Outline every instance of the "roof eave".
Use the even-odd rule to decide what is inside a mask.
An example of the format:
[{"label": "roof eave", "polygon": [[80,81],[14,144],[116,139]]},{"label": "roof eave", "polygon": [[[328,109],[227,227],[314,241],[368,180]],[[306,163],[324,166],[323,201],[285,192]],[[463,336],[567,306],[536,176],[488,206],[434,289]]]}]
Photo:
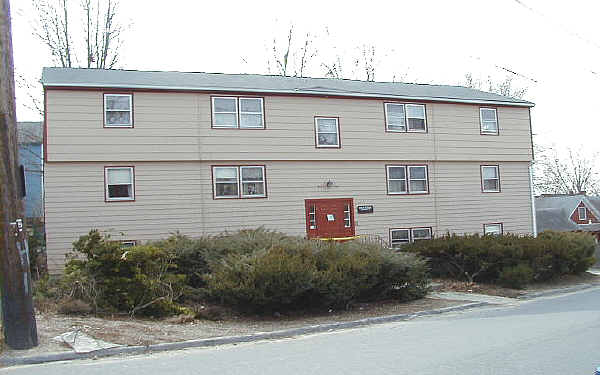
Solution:
[{"label": "roof eave", "polygon": [[91,88],[141,89],[158,90],[225,92],[271,93],[274,94],[298,94],[348,97],[410,100],[437,101],[455,103],[497,105],[523,107],[534,107],[536,104],[527,101],[519,102],[492,100],[485,100],[467,99],[438,97],[393,95],[379,94],[341,92],[305,90],[300,89],[294,90],[286,90],[246,88],[201,87],[160,86],[144,85],[119,85],[68,83],[55,83],[49,84],[42,81],[42,85],[46,88],[56,87]]}]

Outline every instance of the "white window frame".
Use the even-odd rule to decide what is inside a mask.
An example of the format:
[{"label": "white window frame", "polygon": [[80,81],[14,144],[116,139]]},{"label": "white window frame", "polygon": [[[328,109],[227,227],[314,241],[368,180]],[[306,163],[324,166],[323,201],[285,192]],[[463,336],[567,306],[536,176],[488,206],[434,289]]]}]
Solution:
[{"label": "white window frame", "polygon": [[[503,235],[503,224],[501,223],[490,223],[488,224],[484,224],[483,227],[484,235]],[[498,231],[492,231],[490,232],[488,228],[490,228],[491,227],[495,227],[499,229]]]},{"label": "white window frame", "polygon": [[[429,194],[428,165],[386,165],[386,177],[387,191],[388,195],[404,195]],[[405,172],[405,192],[394,192],[390,191],[390,181],[402,181],[402,179],[394,179],[390,178],[391,174],[390,172],[390,168],[403,168]],[[425,179],[415,179],[411,178],[411,168],[424,168],[425,172]],[[411,180],[420,181],[425,181],[425,190],[413,191],[412,192],[410,184]]]},{"label": "white window frame", "polygon": [[[213,166],[212,169],[213,184],[214,196],[215,199],[236,199],[240,198],[240,172],[238,166]],[[217,176],[216,169],[235,169],[236,171],[237,195],[229,195],[221,196],[217,195]],[[220,184],[225,184],[224,182]]]},{"label": "white window frame", "polygon": [[[416,228],[411,228],[411,242],[413,242],[423,240],[427,240],[432,239],[432,231],[430,227],[414,227]],[[426,230],[428,233],[428,237],[426,238],[415,238],[414,233],[415,230]]]},{"label": "white window frame", "polygon": [[[384,102],[385,119],[386,131],[391,132],[396,132],[405,133],[407,132],[406,115],[406,108],[404,103],[402,103]],[[404,111],[404,130],[400,129],[393,129],[389,127],[388,105],[397,106],[402,106]]]},{"label": "white window frame", "polygon": [[[231,129],[236,129],[240,127],[239,108],[238,97],[222,96],[212,96],[211,99],[212,123],[212,128]],[[215,107],[215,99],[233,99],[235,103],[235,112],[216,112]],[[216,114],[235,114],[236,122],[235,126],[225,125],[216,125]]]},{"label": "white window frame", "polygon": [[[587,214],[587,210],[585,206],[583,207],[578,207],[577,209],[578,213],[578,217],[580,221],[587,220],[588,220]],[[583,209],[583,218],[581,214]]]},{"label": "white window frame", "polygon": [[[135,201],[135,175],[133,167],[120,167],[116,166],[114,167],[104,167],[105,183],[105,201]],[[109,170],[129,170],[130,172],[131,197],[109,197],[109,186],[112,184],[109,184],[109,178],[108,174]]]},{"label": "white window frame", "polygon": [[[426,194],[429,192],[428,173],[428,169],[426,165],[408,165],[407,168],[407,173],[408,171],[407,178],[408,190],[409,194]],[[412,191],[410,184],[412,180],[419,181],[425,181],[425,190],[419,191]],[[425,178],[423,179],[412,178],[411,168],[423,168],[425,173]]]},{"label": "white window frame", "polygon": [[[213,191],[213,199],[243,199],[262,198],[266,198],[267,196],[266,166],[262,165],[212,165]],[[236,169],[237,173],[237,189],[238,193],[237,195],[219,196],[217,194],[217,184],[216,169],[220,169]],[[254,180],[242,181],[242,168],[261,168],[263,177],[262,181]],[[263,182],[263,194],[255,194],[251,195],[242,193],[243,182],[252,183]]]},{"label": "white window frame", "polygon": [[[239,190],[241,198],[257,198],[266,197],[266,189],[265,166],[248,166],[244,165],[239,167],[238,179],[239,181]],[[260,168],[262,171],[262,180],[252,180],[244,181],[242,178],[242,170],[249,168]],[[263,194],[243,194],[243,183],[263,183]]]},{"label": "white window frame", "polygon": [[[424,104],[406,104],[405,107],[405,115],[406,119],[405,120],[407,131],[407,132],[420,133],[426,133],[427,131],[427,121],[426,108]],[[410,127],[409,118],[422,119],[419,117],[409,117],[408,112],[408,107],[422,107],[423,109],[423,113],[424,129],[411,129]]]},{"label": "white window frame", "polygon": [[[352,226],[352,208],[350,203],[346,203],[344,207],[344,218],[343,216],[344,223],[344,227],[347,228],[351,228]],[[346,223],[347,220],[347,225]]]},{"label": "white window frame", "polygon": [[[265,129],[264,112],[264,102],[262,97],[237,97],[238,117],[238,127],[241,129]],[[260,114],[261,116],[261,126],[242,126],[242,114],[251,114],[255,115]],[[242,109],[241,100],[259,100],[260,104],[261,112],[243,112]]]},{"label": "white window frame", "polygon": [[[396,247],[400,247],[404,244],[407,243],[411,243],[411,232],[410,228],[393,228],[389,230],[389,233],[390,247],[394,248]],[[402,240],[400,243],[401,239],[396,241],[400,242],[399,244],[394,244],[393,236],[393,232],[401,232],[399,231],[406,232],[407,234],[407,239],[406,241]]]},{"label": "white window frame", "polygon": [[[341,148],[340,136],[340,132],[339,119],[336,117],[316,116],[314,120],[315,124],[315,143],[317,148]],[[319,134],[318,119],[335,120],[336,124],[336,145],[321,145],[319,142]],[[328,132],[327,132],[321,134],[325,134],[334,134],[329,132]]]},{"label": "white window frame", "polygon": [[[479,110],[480,118],[480,130],[481,134],[486,135],[498,135],[499,133],[499,125],[498,120],[497,109],[496,108],[484,107],[480,107],[480,112]],[[495,131],[485,130],[484,128],[483,111],[488,111],[486,110],[492,111],[494,112],[495,118]],[[489,120],[485,120],[485,122],[490,122]]]},{"label": "white window frame", "polygon": [[[501,191],[501,183],[500,179],[499,166],[497,165],[481,165],[480,169],[481,179],[481,186],[482,192],[487,193],[497,193]],[[494,168],[496,171],[496,176],[498,176],[494,179],[486,179],[484,176],[484,169],[487,168]],[[485,181],[488,180],[497,180],[497,189],[495,190],[486,190],[485,185]]]},{"label": "white window frame", "polygon": [[[384,102],[384,109],[386,132],[413,133],[427,133],[428,128],[427,121],[427,110],[425,104],[400,103],[396,102]],[[389,126],[388,105],[393,105],[402,106],[404,109],[404,130],[398,129],[391,129]],[[424,120],[424,129],[410,129],[409,120],[408,109],[409,105],[411,107],[422,107],[424,116],[422,119]],[[417,117],[409,117],[412,118],[419,118]]]},{"label": "white window frame", "polygon": [[[405,195],[409,193],[408,180],[409,182],[407,167],[406,165],[386,165],[387,171],[386,175],[387,181],[386,180],[387,185],[387,191],[389,195]],[[390,181],[404,181],[405,192],[392,192],[390,189]],[[394,178],[390,178],[391,175],[390,168],[400,168],[404,169],[405,178],[403,179]]]},{"label": "white window frame", "polygon": [[[111,128],[133,128],[133,103],[132,94],[120,94],[104,93],[103,97],[104,105],[104,127]],[[108,109],[107,106],[108,101],[108,97],[128,97],[129,101],[129,110],[120,110]],[[129,124],[109,124],[108,119],[107,112],[129,112]]]}]

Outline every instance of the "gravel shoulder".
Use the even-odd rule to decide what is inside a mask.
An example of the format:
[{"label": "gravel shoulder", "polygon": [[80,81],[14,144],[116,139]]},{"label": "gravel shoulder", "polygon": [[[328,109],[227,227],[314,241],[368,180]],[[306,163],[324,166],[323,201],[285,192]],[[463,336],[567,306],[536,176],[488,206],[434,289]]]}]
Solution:
[{"label": "gravel shoulder", "polygon": [[276,314],[270,317],[250,316],[242,316],[231,313],[222,320],[191,320],[178,317],[158,320],[118,317],[70,316],[55,313],[40,313],[36,314],[40,346],[24,351],[5,350],[0,357],[24,357],[57,352],[70,352],[71,348],[53,341],[52,338],[68,331],[78,330],[92,337],[114,343],[129,346],[144,345],[228,336],[235,336],[263,332],[268,332],[321,324],[352,321],[372,317],[411,313],[460,305],[467,301],[460,301],[426,298],[405,303],[390,301],[374,303],[354,304],[350,310],[305,312],[292,315]]},{"label": "gravel shoulder", "polygon": [[479,283],[471,283],[446,279],[433,279],[434,290],[437,292],[457,292],[483,294],[502,297],[517,298],[530,293],[536,293],[549,290],[578,286],[578,285],[595,284],[600,285],[600,275],[588,272],[578,275],[565,275],[556,279],[540,283],[535,283],[530,285],[524,289],[520,290],[505,288],[493,284]]}]

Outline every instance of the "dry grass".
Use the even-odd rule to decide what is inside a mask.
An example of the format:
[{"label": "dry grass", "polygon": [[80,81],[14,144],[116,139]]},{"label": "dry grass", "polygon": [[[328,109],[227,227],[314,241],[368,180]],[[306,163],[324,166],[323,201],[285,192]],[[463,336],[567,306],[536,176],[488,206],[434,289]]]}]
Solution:
[{"label": "dry grass", "polygon": [[600,276],[586,272],[579,275],[564,275],[558,278],[544,282],[534,283],[521,290],[506,288],[494,284],[484,283],[470,283],[462,281],[458,281],[449,279],[434,279],[433,282],[439,284],[434,290],[444,292],[458,292],[484,294],[498,296],[514,298],[524,294],[551,289],[561,288],[573,286],[581,284],[600,284]]},{"label": "dry grass", "polygon": [[[355,320],[371,317],[409,313],[463,304],[466,302],[424,298],[420,300],[404,303],[391,301],[357,304],[348,310],[305,311],[292,314],[277,313],[272,316],[255,316],[241,315],[230,309],[218,308],[218,320],[192,319],[188,317],[174,317],[160,320],[144,319],[133,319],[123,316],[68,316],[53,312],[37,313],[37,321],[40,346],[36,348],[24,351],[6,350],[5,356],[22,356],[35,355],[46,352],[68,351],[70,349],[52,341],[52,338],[65,332],[77,329],[95,338],[123,345],[144,345],[225,336],[233,336],[295,328],[312,325]],[[205,307],[213,311],[209,317],[217,318],[214,306]]]}]

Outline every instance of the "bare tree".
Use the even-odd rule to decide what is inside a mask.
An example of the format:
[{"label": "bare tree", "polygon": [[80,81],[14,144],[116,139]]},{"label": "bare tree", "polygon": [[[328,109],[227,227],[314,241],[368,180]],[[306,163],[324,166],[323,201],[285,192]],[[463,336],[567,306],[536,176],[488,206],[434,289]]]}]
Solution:
[{"label": "bare tree", "polygon": [[285,76],[305,77],[308,68],[312,59],[318,54],[314,44],[313,36],[310,32],[306,33],[300,48],[296,48],[294,29],[294,25],[290,25],[283,47],[280,47],[276,37],[273,40],[271,50],[271,58],[267,62],[268,69],[270,73],[274,73],[278,75]]},{"label": "bare tree", "polygon": [[376,59],[376,51],[374,45],[362,45],[361,50],[360,56],[355,62],[356,67],[364,72],[364,77],[366,81],[375,81]]},{"label": "bare tree", "polygon": [[501,95],[519,99],[523,98],[527,91],[527,87],[516,87],[514,83],[514,76],[508,76],[504,79],[500,81],[495,81],[490,75],[485,82],[479,79],[473,77],[472,73],[466,73],[462,85],[466,87],[482,90]]},{"label": "bare tree", "polygon": [[538,146],[536,150],[536,159],[534,171],[534,186],[537,193],[550,193],[557,194],[576,193],[584,191],[593,194],[600,194],[600,170],[596,165],[598,158],[598,154],[586,154],[582,151],[569,148],[561,155],[555,147],[548,147],[546,148]]},{"label": "bare tree", "polygon": [[343,63],[343,59],[341,55],[336,55],[334,59],[331,63],[323,62],[322,61],[321,65],[324,70],[325,77],[330,78],[341,79],[345,78],[344,76]]},{"label": "bare tree", "polygon": [[[119,0],[81,0],[78,15],[83,21],[83,29],[73,28],[71,11],[73,10],[71,0],[31,0],[36,11],[36,22],[34,26],[34,33],[49,49],[56,63],[63,67],[69,67],[82,66],[90,68],[110,69],[114,68],[118,61],[122,38],[123,27],[118,18]],[[85,50],[77,47],[84,44]]]}]

